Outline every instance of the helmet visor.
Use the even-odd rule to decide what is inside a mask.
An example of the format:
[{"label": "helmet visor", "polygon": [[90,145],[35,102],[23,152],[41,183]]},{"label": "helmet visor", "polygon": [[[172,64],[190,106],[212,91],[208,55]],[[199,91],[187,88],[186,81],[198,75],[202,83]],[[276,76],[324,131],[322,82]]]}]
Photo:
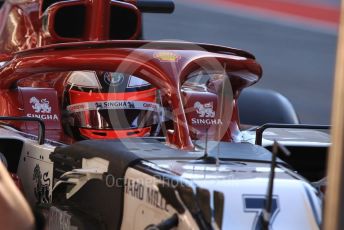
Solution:
[{"label": "helmet visor", "polygon": [[150,102],[136,101],[100,101],[94,102],[80,103],[67,106],[67,110],[70,114],[72,118],[73,126],[81,128],[86,128],[104,130],[119,130],[143,128],[159,123],[160,117],[161,116],[159,104]]}]

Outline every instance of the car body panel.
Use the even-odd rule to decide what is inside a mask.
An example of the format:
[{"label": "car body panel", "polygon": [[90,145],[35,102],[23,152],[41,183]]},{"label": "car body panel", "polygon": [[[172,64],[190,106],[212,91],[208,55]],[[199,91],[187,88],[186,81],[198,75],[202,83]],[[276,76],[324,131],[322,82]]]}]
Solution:
[{"label": "car body panel", "polygon": [[[275,140],[290,147],[321,147],[319,159],[323,159],[330,140],[326,134],[307,130],[298,131],[282,129],[265,132],[262,146],[255,145],[256,136],[252,130],[241,131],[237,101],[241,91],[259,81],[262,76],[262,68],[253,55],[246,51],[216,45],[169,41],[139,41],[141,31],[141,15],[149,1],[76,0],[72,1],[7,0],[0,10],[0,59],[0,115],[7,120],[0,127],[0,152],[10,160],[12,173],[16,173],[22,180],[24,193],[32,207],[44,213],[49,229],[162,229],[259,229],[266,225],[274,229],[320,229],[322,192],[305,177],[316,172],[318,177],[322,176],[322,168],[299,159],[305,155],[306,161],[314,159],[313,149],[295,154],[290,158],[283,157],[283,153],[270,150],[278,145]],[[70,73],[75,71],[101,71],[121,73],[130,76],[137,76],[160,91],[163,106],[170,110],[170,123],[164,135],[131,139],[91,140],[82,140],[65,132],[63,99]],[[112,31],[113,10],[127,14],[120,30]],[[271,200],[272,208],[270,218],[263,218],[269,210],[264,206]],[[206,82],[186,82],[193,76],[201,78]],[[125,39],[121,40],[112,39],[115,34]],[[43,138],[43,144],[37,143],[38,137]],[[211,75],[208,80],[203,72]],[[271,196],[267,188],[273,188]],[[38,127],[34,122],[41,122]]]}]

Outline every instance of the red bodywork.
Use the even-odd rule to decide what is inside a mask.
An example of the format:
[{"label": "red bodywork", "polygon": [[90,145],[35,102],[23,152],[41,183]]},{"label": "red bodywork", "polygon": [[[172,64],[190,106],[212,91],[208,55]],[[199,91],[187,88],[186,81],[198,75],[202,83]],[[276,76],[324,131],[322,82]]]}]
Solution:
[{"label": "red bodywork", "polygon": [[[239,124],[238,112],[236,102],[241,90],[257,82],[262,74],[262,69],[251,54],[237,49],[210,45],[172,42],[131,41],[141,34],[141,14],[137,7],[133,4],[118,2],[113,3],[129,9],[135,12],[137,26],[134,33],[127,40],[105,41],[110,35],[109,11],[110,1],[98,0],[70,1],[63,6],[82,4],[86,6],[86,18],[82,37],[76,38],[67,38],[61,37],[54,33],[54,14],[58,15],[59,3],[48,7],[43,15],[41,11],[44,0],[30,0],[15,4],[16,1],[8,0],[2,7],[0,17],[0,48],[2,55],[3,66],[0,70],[0,104],[2,109],[0,115],[5,116],[27,116],[27,95],[33,92],[38,97],[49,97],[58,118],[46,123],[47,127],[47,137],[59,141],[70,141],[61,128],[61,118],[59,113],[62,105],[61,101],[66,80],[66,72],[78,70],[98,70],[122,72],[139,76],[161,90],[165,100],[173,110],[173,129],[168,132],[168,143],[182,149],[193,149],[192,139],[200,135],[193,132],[195,128],[200,132],[207,133],[208,129],[215,126],[214,131],[209,133],[212,139],[217,140],[232,141],[231,133],[237,131]],[[200,69],[211,71],[223,70],[227,73],[234,96],[232,101],[222,101],[216,94],[208,92],[202,93],[190,91],[181,91],[181,87],[190,74]],[[197,100],[202,103],[213,103],[215,108],[222,106],[221,112],[216,114],[216,119],[221,119],[224,124],[203,126],[192,125],[190,121],[194,115],[188,112]],[[21,124],[18,128],[27,131],[33,128],[27,124]],[[220,84],[214,83],[214,89],[218,88]]]}]

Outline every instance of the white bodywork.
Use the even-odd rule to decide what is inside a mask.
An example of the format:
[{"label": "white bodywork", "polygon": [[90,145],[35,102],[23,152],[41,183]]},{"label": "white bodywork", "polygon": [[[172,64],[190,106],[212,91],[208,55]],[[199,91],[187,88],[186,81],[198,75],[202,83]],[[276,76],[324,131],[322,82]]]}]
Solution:
[{"label": "white bodywork", "polygon": [[[152,166],[166,170],[173,175],[177,175],[192,182],[195,186],[208,189],[211,195],[214,190],[223,192],[225,199],[222,229],[256,229],[257,217],[263,209],[250,207],[245,199],[261,200],[266,196],[270,164],[266,163],[241,163],[235,162],[223,164],[192,164],[185,161],[167,160],[154,160],[145,166]],[[321,222],[321,202],[314,188],[305,182],[295,177],[283,168],[275,169],[276,175],[273,197],[278,204],[271,217],[272,229],[298,229],[302,230],[313,229],[318,229]],[[164,182],[135,168],[128,168],[125,174],[123,218],[121,229],[143,229],[150,225],[159,223],[177,213],[173,207],[167,203],[159,192],[157,185]],[[17,175],[21,178],[25,194],[32,205],[36,204],[39,200],[44,203],[50,202],[53,185],[57,181],[53,181],[53,164],[49,158],[50,153],[54,151],[55,146],[50,144],[38,145],[37,141],[32,140],[9,128],[0,128],[0,135],[7,138],[21,140],[23,144]],[[66,174],[77,187],[76,192],[90,179],[102,179],[101,174],[108,169],[108,162],[101,158],[83,159],[83,168]],[[186,210],[184,214],[178,215],[179,224],[177,229],[198,229],[197,225],[190,212]],[[38,164],[41,175],[39,188],[37,186],[37,179],[33,176]],[[44,197],[37,197],[37,190],[43,196],[48,192],[48,201]],[[73,173],[86,175],[80,178],[72,177]]]},{"label": "white bodywork", "polygon": [[[0,130],[0,137],[7,137],[4,139],[14,139],[19,140],[23,142],[23,146],[21,152],[17,173],[22,183],[25,195],[30,204],[34,206],[40,198],[43,203],[47,203],[51,201],[51,193],[53,185],[53,162],[49,159],[49,155],[54,151],[55,147],[49,144],[39,145],[37,141],[32,139],[28,138],[30,136],[24,136],[19,132],[7,127],[2,127]],[[35,177],[35,168],[40,172],[41,178]],[[39,199],[36,194],[35,196],[35,192],[41,195]]]},{"label": "white bodywork", "polygon": [[[143,173],[135,169],[129,168],[126,173],[125,178],[125,187],[124,204],[122,230],[137,229],[144,229],[148,226],[154,224],[158,224],[162,221],[172,216],[176,212],[172,206],[166,203],[165,199],[160,195],[157,185],[159,183],[165,183],[152,176]],[[185,214],[179,216],[179,222],[178,229],[198,229],[196,224],[189,212],[185,212]]]},{"label": "white bodywork", "polygon": [[[245,202],[245,198],[252,198],[258,200],[263,200],[267,192],[269,165],[260,165],[244,173],[246,175],[239,175],[235,172],[239,167],[215,166],[210,165],[204,166],[192,166],[169,161],[158,161],[157,164],[171,170],[185,178],[190,179],[198,186],[212,191],[216,190],[224,193],[225,199],[223,221],[222,229],[256,229],[257,219],[262,209],[250,208]],[[306,183],[290,176],[281,169],[277,167],[274,189],[274,197],[277,201],[277,208],[272,217],[272,229],[297,229],[304,230],[319,229],[319,225],[321,220],[321,202],[319,198],[314,195],[315,190]],[[122,229],[143,229],[150,223],[158,224],[158,222],[165,219],[177,212],[170,205],[166,205],[166,209],[158,207],[147,201],[147,190],[152,189],[156,191],[158,190],[156,183],[164,183],[156,179],[135,169],[128,169],[125,178],[127,180],[136,181],[143,188],[142,197],[135,195],[137,193],[125,193],[123,219]],[[190,214],[183,216],[183,220],[179,223],[191,223],[184,228],[181,224],[178,229],[189,229],[192,225],[196,230],[198,225],[191,224],[192,218]],[[157,199],[159,204],[165,204],[165,201],[160,195]]]}]

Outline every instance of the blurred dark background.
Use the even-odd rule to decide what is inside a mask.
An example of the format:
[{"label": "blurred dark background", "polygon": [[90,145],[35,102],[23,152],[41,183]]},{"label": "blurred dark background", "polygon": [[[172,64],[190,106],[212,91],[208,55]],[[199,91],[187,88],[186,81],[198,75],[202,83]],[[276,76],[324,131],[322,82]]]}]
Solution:
[{"label": "blurred dark background", "polygon": [[332,90],[336,50],[337,30],[339,18],[339,0],[175,0],[176,6],[176,11],[172,15],[150,14],[144,15],[144,39],[175,39],[198,42],[203,42],[224,45],[242,49],[252,52],[263,66],[264,74],[262,80],[253,87],[273,89],[289,98],[299,115],[302,123],[312,123],[329,124],[332,102]]}]

